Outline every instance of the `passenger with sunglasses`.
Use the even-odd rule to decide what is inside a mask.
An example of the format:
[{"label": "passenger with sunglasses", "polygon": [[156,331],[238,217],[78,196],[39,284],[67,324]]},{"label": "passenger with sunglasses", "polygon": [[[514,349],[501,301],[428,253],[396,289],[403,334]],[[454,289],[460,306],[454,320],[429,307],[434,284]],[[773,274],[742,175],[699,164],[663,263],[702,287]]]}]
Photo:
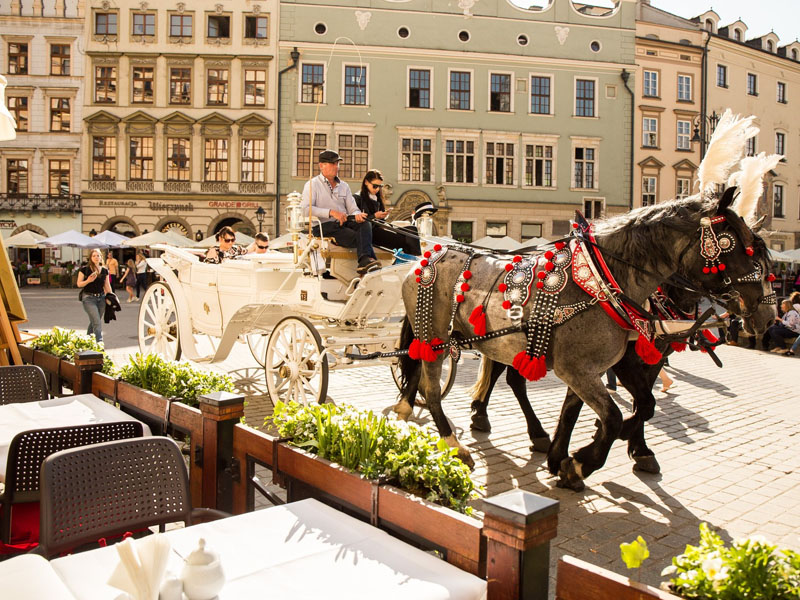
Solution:
[{"label": "passenger with sunglasses", "polygon": [[362,211],[367,214],[372,223],[373,244],[390,250],[401,249],[404,253],[417,256],[421,254],[417,228],[413,226],[409,226],[401,228],[387,225],[386,221],[392,209],[386,207],[383,194],[383,175],[378,169],[372,169],[367,172],[362,181],[360,194],[353,195],[357,204]]},{"label": "passenger with sunglasses", "polygon": [[265,254],[268,249],[269,239],[267,235],[261,232],[256,234],[254,242],[250,244],[247,248],[247,253]]},{"label": "passenger with sunglasses", "polygon": [[218,231],[215,236],[218,245],[209,249],[204,259],[205,263],[218,264],[227,259],[231,259],[240,255],[246,254],[247,250],[243,246],[235,244],[235,232],[231,227],[225,226]]}]

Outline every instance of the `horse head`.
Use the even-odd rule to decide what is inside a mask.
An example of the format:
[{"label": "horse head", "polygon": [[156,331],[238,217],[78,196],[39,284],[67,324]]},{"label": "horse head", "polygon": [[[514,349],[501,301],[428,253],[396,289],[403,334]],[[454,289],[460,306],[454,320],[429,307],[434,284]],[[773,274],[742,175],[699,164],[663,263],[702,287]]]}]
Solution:
[{"label": "horse head", "polygon": [[687,276],[701,283],[703,288],[716,299],[726,305],[727,310],[742,317],[744,329],[748,334],[755,335],[763,333],[776,317],[776,298],[771,285],[773,277],[769,271],[769,260],[766,245],[762,239],[731,206],[736,195],[737,187],[727,188],[718,200],[707,203],[699,221],[699,231],[700,235],[699,252],[690,247],[686,254],[690,254]]}]

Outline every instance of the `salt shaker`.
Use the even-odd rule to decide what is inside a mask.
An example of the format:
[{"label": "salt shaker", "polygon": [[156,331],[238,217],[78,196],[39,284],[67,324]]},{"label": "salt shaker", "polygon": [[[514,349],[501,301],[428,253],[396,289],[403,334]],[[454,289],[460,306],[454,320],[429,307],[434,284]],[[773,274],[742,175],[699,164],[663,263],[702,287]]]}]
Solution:
[{"label": "salt shaker", "polygon": [[161,585],[159,591],[159,600],[182,600],[183,588],[183,584],[180,578],[171,573],[166,576]]}]

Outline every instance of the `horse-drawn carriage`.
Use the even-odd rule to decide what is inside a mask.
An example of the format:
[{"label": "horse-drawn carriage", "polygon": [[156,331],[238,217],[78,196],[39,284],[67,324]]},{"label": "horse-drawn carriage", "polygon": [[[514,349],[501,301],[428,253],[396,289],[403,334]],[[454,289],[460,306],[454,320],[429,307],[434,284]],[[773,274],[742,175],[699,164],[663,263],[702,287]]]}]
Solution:
[{"label": "horse-drawn carriage", "polygon": [[[249,254],[217,264],[202,263],[199,255],[191,250],[166,246],[156,246],[163,254],[147,263],[161,278],[149,287],[142,300],[137,324],[140,351],[157,353],[169,359],[185,358],[215,362],[226,359],[236,341],[247,343],[256,361],[265,369],[269,396],[302,402],[325,401],[329,370],[355,367],[363,364],[347,356],[394,350],[405,312],[399,289],[409,269],[409,264],[390,264],[394,256],[388,252],[377,251],[386,266],[358,277],[354,251],[333,245],[330,240],[301,236],[302,219],[299,208],[299,194],[289,197],[289,234],[272,242],[266,254]],[[442,378],[442,392],[449,391],[455,376],[455,366],[449,362]],[[394,367],[397,359],[377,359]]]}]

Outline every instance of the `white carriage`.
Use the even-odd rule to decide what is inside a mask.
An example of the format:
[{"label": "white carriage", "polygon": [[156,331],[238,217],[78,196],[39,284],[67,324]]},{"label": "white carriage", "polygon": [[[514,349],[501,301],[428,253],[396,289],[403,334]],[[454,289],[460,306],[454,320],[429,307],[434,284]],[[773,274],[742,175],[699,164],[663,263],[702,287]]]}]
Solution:
[{"label": "white carriage", "polygon": [[[139,346],[142,353],[155,352],[169,359],[224,361],[237,341],[247,343],[255,359],[263,366],[271,399],[325,402],[329,371],[376,363],[355,360],[347,355],[393,351],[399,339],[404,310],[400,288],[410,264],[391,265],[392,253],[378,253],[384,268],[357,276],[355,251],[334,245],[328,239],[310,238],[301,233],[302,221],[298,194],[289,194],[289,234],[272,242],[266,254],[249,254],[217,264],[205,264],[194,251],[168,246],[157,246],[163,255],[148,259],[148,264],[161,278],[147,289],[141,304],[138,323]],[[449,391],[455,376],[455,363],[446,360],[442,378],[443,393]],[[396,358],[377,359],[395,366]]]}]

